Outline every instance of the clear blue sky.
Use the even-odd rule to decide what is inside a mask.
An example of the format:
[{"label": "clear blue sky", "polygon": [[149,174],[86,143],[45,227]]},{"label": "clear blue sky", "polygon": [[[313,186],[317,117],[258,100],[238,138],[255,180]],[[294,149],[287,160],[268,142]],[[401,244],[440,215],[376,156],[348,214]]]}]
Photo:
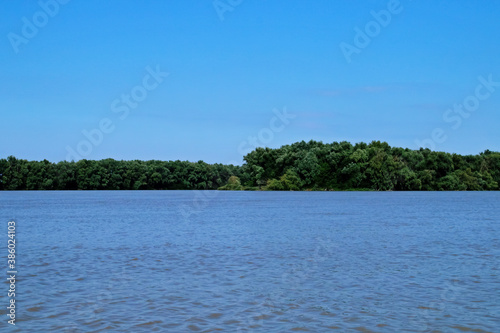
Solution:
[{"label": "clear blue sky", "polygon": [[[366,1],[301,1],[223,0],[181,1],[128,1],[66,0],[56,8],[53,0],[34,1],[3,1],[0,5],[0,110],[1,114],[0,157],[11,155],[24,159],[59,161],[68,158],[68,151],[82,152],[76,158],[98,159],[185,160],[241,164],[243,153],[252,148],[249,137],[262,146],[276,147],[302,140],[369,142],[373,140],[387,141],[390,145],[418,149],[418,141],[433,144],[436,150],[473,155],[487,149],[500,151],[500,82],[500,11],[499,1]],[[295,118],[281,122],[272,110],[285,110]],[[473,111],[454,112],[453,105],[464,103]],[[158,70],[169,75],[161,74],[157,81],[148,73]],[[92,144],[81,131],[94,133]],[[108,133],[95,134],[101,124]],[[479,77],[493,82],[484,86]],[[138,100],[123,101],[124,95]],[[379,21],[375,20],[373,13],[379,13]]]}]

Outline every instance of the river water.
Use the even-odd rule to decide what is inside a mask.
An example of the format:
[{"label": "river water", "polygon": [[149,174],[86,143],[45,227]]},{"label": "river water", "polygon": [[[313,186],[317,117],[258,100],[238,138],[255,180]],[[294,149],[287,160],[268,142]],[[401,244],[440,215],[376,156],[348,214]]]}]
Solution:
[{"label": "river water", "polygon": [[0,330],[18,332],[242,332],[500,332],[500,192],[233,192],[211,191],[40,191],[36,192],[0,192],[0,256],[5,278],[7,274],[7,221],[16,221],[16,326],[9,327],[7,314],[9,282],[5,282],[0,295]]}]

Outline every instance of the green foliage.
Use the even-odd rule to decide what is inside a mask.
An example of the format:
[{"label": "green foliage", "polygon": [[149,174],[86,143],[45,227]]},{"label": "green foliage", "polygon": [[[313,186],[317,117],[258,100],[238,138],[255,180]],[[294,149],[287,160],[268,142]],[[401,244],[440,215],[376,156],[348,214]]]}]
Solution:
[{"label": "green foliage", "polygon": [[438,184],[438,189],[441,190],[453,191],[466,190],[467,186],[463,183],[460,180],[454,172],[453,174],[447,175],[441,178]]},{"label": "green foliage", "polygon": [[[258,148],[244,157],[246,163],[243,167],[251,171],[249,185],[265,183],[268,190],[338,189],[343,190],[357,189],[417,191],[422,190],[498,190],[500,182],[500,153],[488,151],[474,156],[465,156],[440,152],[434,152],[428,149],[413,150],[401,148],[391,148],[386,142],[374,141],[368,144],[364,143],[351,144],[345,141],[328,144],[314,141],[301,141],[278,149]],[[292,170],[295,176],[292,187],[287,180]]]},{"label": "green foliage", "polygon": [[231,176],[228,181],[228,182],[225,186],[219,187],[219,190],[244,190],[244,188],[241,184],[239,177],[235,176]]},{"label": "green foliage", "polygon": [[272,179],[267,181],[267,190],[276,191],[284,191],[285,189],[284,185],[283,184],[280,180],[274,179]]},{"label": "green foliage", "polygon": [[293,169],[288,169],[285,174],[281,176],[280,180],[283,185],[284,189],[287,190],[297,191],[301,189],[303,185],[303,183],[300,178],[297,174]]},{"label": "green foliage", "polygon": [[27,161],[10,156],[0,160],[0,190],[183,190],[198,189],[249,190],[263,189],[288,191],[307,190],[395,190],[399,191],[438,190],[499,190],[500,178],[500,153],[487,150],[479,155],[463,155],[436,152],[426,149],[413,150],[388,146],[387,142],[373,141],[369,144],[363,143],[335,142],[328,144],[311,140],[298,142],[277,149],[258,148],[244,156],[245,165],[239,166],[182,161],[120,161],[108,159],[98,161],[86,160],[71,162]]},{"label": "green foliage", "polygon": [[279,180],[273,179],[267,181],[267,190],[280,191],[297,191],[301,189],[303,183],[300,178],[294,170],[288,169],[285,174],[281,176]]},{"label": "green foliage", "polygon": [[[201,161],[195,163],[186,161],[119,161],[108,159],[98,161],[86,160],[81,160],[77,162],[66,162],[52,163],[48,161],[30,161],[17,159],[10,155],[7,159],[0,159],[0,190],[135,190],[216,189],[221,187],[230,176],[239,176],[245,168],[238,166],[217,164],[211,165]],[[245,180],[250,181],[247,173]]]}]

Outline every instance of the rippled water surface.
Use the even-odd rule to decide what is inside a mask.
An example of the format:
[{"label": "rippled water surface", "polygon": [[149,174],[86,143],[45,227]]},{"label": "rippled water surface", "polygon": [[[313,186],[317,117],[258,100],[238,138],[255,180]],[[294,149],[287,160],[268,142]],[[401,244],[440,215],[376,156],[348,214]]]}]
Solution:
[{"label": "rippled water surface", "polygon": [[390,192],[386,193],[328,192],[286,192],[104,191],[92,192],[0,192],[1,243],[0,254],[5,277],[7,254],[7,220],[14,219],[17,225],[18,280],[16,286],[17,319],[15,328],[8,327],[6,312],[8,283],[4,282],[0,297],[1,331],[42,332],[292,332],[500,332],[500,207],[500,192]]}]

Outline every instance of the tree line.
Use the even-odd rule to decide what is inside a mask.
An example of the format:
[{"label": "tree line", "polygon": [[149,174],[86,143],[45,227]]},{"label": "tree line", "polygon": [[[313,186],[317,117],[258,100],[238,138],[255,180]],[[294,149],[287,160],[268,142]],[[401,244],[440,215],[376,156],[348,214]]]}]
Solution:
[{"label": "tree line", "polygon": [[487,150],[477,155],[463,155],[432,151],[428,149],[413,150],[402,148],[391,147],[386,142],[374,141],[368,144],[343,142],[324,143],[310,140],[299,142],[276,149],[266,148],[257,148],[244,157],[244,164],[240,166],[182,161],[119,161],[114,159],[52,162],[46,161],[28,161],[11,156],[0,160],[0,190],[187,190],[200,189],[243,190],[381,190],[499,190],[500,178],[500,153]]},{"label": "tree line", "polygon": [[156,190],[199,189],[216,189],[225,184],[231,175],[235,174],[239,166],[216,164],[211,165],[201,161],[197,162],[177,161],[120,161],[112,159],[96,160],[80,160],[76,162],[70,162],[64,161],[56,163],[52,163],[46,160],[40,161],[28,161],[10,156],[6,159],[0,159],[0,189],[7,190]]},{"label": "tree line", "polygon": [[306,142],[302,141],[276,149],[258,148],[244,157],[246,164],[246,172],[250,172],[251,182],[266,186],[273,190],[302,190],[306,189],[347,190],[353,189],[380,190],[498,190],[500,182],[500,153],[487,150],[479,155],[462,155],[431,151],[427,149],[412,150],[403,148],[390,147],[387,142],[373,141],[369,144],[363,143],[352,144],[346,141],[327,144],[315,141]]}]

